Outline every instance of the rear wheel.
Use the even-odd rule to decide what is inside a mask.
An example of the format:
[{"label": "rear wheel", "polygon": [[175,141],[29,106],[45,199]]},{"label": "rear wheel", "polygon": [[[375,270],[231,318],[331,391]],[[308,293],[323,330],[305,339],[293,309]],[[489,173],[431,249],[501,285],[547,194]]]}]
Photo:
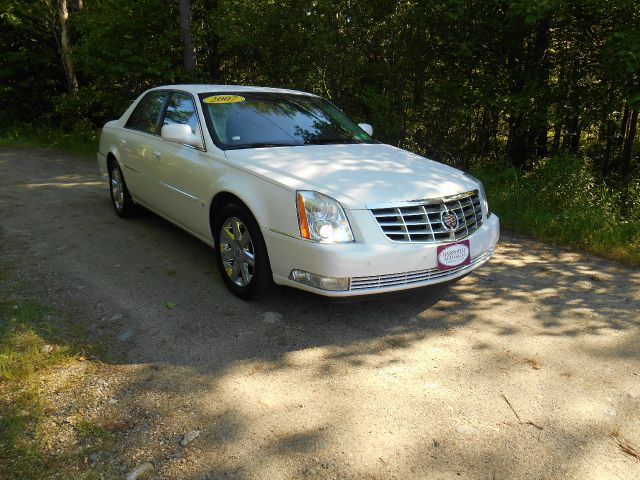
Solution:
[{"label": "rear wheel", "polygon": [[273,285],[273,281],[266,246],[258,225],[254,218],[244,207],[234,204],[229,204],[221,209],[217,217],[214,228],[215,250],[217,264],[224,282],[229,289],[237,296],[244,299],[260,299]]},{"label": "rear wheel", "polygon": [[135,205],[128,190],[121,170],[115,161],[111,160],[109,163],[108,172],[109,170],[109,182],[112,204],[116,214],[123,218],[131,216],[135,209]]}]

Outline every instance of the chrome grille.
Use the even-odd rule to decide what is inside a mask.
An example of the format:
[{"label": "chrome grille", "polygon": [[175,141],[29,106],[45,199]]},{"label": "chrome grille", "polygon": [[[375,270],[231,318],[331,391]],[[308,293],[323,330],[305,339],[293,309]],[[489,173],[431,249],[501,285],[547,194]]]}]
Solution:
[{"label": "chrome grille", "polygon": [[467,269],[490,258],[494,250],[488,250],[473,258],[469,265],[464,265],[447,270],[439,270],[437,267],[429,269],[400,273],[374,276],[352,277],[350,290],[362,290],[376,288],[381,288],[401,285],[418,283],[445,277],[453,276],[460,271]]},{"label": "chrome grille", "polygon": [[[480,196],[477,190],[435,200],[427,200],[423,202],[411,202],[398,206],[371,208],[372,212],[385,235],[392,241],[401,242],[414,242],[433,243],[461,239],[471,234],[482,225],[482,213]],[[458,223],[457,227],[451,231],[443,222],[442,217],[443,212],[452,214],[456,216]]]}]

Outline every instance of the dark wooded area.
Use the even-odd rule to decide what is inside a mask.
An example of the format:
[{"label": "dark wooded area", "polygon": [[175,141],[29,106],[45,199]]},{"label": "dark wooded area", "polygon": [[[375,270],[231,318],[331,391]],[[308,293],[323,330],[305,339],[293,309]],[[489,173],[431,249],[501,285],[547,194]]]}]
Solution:
[{"label": "dark wooded area", "polygon": [[[161,84],[183,82],[256,84],[308,90],[329,98],[356,120],[373,123],[377,139],[468,169],[491,169],[493,178],[515,178],[516,186],[499,181],[497,186],[525,191],[520,179],[537,176],[527,188],[537,196],[540,178],[555,178],[542,186],[560,185],[563,199],[574,198],[592,214],[632,229],[620,238],[640,243],[640,174],[640,149],[637,128],[640,105],[640,3],[636,0],[501,0],[466,1],[316,0],[178,0],[174,1],[72,0],[0,0],[0,101],[4,108],[0,129],[19,123],[60,128],[68,132],[94,130],[118,114],[144,89]],[[537,227],[509,224],[512,228],[530,231],[554,224],[537,222]],[[497,203],[514,210],[512,197],[496,196]],[[574,201],[557,201],[558,209],[568,208]],[[541,206],[555,202],[540,196]],[[566,228],[566,219],[551,228]],[[585,181],[570,180],[576,175]]]}]

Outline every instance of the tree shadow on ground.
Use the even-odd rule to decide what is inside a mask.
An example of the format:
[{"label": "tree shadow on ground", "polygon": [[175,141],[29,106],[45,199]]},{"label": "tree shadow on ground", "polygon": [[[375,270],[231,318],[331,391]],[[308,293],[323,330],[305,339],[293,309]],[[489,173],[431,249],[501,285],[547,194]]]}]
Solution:
[{"label": "tree shadow on ground", "polygon": [[[0,206],[4,217],[2,239],[19,246],[6,260],[42,283],[32,287],[77,311],[96,337],[107,340],[112,350],[102,360],[125,372],[126,378],[110,393],[121,400],[112,415],[133,415],[134,425],[118,433],[121,458],[137,458],[140,445],[148,445],[149,455],[163,475],[174,478],[357,478],[487,476],[521,478],[562,476],[568,472],[589,472],[595,458],[606,458],[610,429],[631,423],[636,402],[619,393],[638,377],[606,381],[612,371],[639,364],[640,271],[615,263],[526,240],[504,237],[493,261],[456,284],[421,289],[402,297],[368,298],[357,303],[342,303],[284,288],[259,303],[247,303],[228,294],[215,268],[210,248],[152,213],[125,222],[116,218],[92,167],[42,151],[19,159],[27,164],[3,178]],[[204,430],[196,449],[177,448],[178,433],[194,428]],[[523,415],[544,430],[519,422],[501,395],[511,398]],[[588,399],[585,385],[604,381],[602,392]],[[625,473],[622,459],[603,474]]]}]

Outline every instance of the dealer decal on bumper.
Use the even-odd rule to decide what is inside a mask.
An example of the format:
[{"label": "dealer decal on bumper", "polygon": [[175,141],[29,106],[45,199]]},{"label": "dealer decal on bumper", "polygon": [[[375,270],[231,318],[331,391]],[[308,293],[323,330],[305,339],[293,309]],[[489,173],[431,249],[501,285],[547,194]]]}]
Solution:
[{"label": "dealer decal on bumper", "polygon": [[438,270],[446,270],[470,264],[471,259],[470,250],[470,244],[469,239],[456,243],[438,246],[437,251]]}]

